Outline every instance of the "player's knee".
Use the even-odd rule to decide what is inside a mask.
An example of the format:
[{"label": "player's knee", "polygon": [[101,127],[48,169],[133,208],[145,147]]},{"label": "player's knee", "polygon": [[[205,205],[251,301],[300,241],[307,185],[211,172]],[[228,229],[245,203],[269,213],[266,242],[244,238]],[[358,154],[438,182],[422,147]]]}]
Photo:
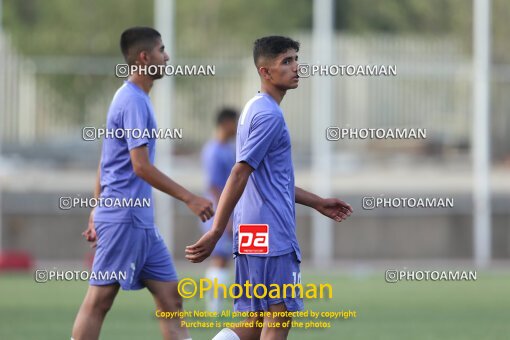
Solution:
[{"label": "player's knee", "polygon": [[174,308],[176,310],[182,310],[183,308],[183,301],[181,297],[176,298],[173,302]]},{"label": "player's knee", "polygon": [[90,308],[94,310],[96,312],[105,314],[111,309],[114,299],[114,297],[107,296],[103,295],[94,295],[88,299],[86,301]]},{"label": "player's knee", "polygon": [[98,313],[105,314],[111,309],[113,301],[109,299],[96,299],[94,300],[89,302],[88,304],[91,309]]},{"label": "player's knee", "polygon": [[108,299],[110,298],[106,299],[105,299],[99,302],[98,307],[98,309],[102,311],[102,312],[106,314],[111,308],[113,304],[113,299]]},{"label": "player's knee", "polygon": [[256,316],[258,317],[254,317],[250,318],[250,321],[253,321],[255,323],[259,323],[259,324],[264,322],[264,317],[262,316]]},{"label": "player's knee", "polygon": [[165,311],[174,311],[183,310],[183,301],[181,297],[177,297],[172,298],[168,298],[158,301],[159,308],[160,308]]}]

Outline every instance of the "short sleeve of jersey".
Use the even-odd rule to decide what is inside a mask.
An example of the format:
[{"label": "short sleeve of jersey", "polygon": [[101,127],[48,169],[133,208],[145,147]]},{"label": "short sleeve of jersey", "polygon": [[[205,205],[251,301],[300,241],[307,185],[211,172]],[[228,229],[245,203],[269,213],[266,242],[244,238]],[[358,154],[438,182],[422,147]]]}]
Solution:
[{"label": "short sleeve of jersey", "polygon": [[[125,130],[124,136],[127,143],[128,149],[130,151],[135,148],[149,143],[148,138],[140,136],[139,132],[135,134],[129,132],[135,129],[140,130],[142,136],[144,131],[149,129],[149,124],[150,114],[149,109],[146,104],[142,99],[137,98],[129,101],[125,106],[122,113],[122,125]],[[133,138],[133,135],[141,137],[139,138]]]},{"label": "short sleeve of jersey", "polygon": [[266,156],[272,144],[277,136],[281,135],[284,122],[283,118],[280,114],[273,112],[262,112],[255,114],[252,120],[248,136],[239,153],[238,163],[243,161],[249,164],[252,168],[256,169]]}]

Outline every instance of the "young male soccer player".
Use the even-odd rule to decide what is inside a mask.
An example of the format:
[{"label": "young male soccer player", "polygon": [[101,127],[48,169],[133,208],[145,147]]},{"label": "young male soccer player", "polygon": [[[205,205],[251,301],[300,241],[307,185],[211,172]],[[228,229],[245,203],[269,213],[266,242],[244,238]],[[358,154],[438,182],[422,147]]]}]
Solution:
[{"label": "young male soccer player", "polygon": [[[207,192],[206,197],[214,202],[214,206],[216,207],[231,170],[235,163],[235,147],[229,142],[236,136],[237,122],[237,112],[231,109],[225,108],[218,113],[216,120],[216,126],[214,138],[208,141],[203,148],[202,153],[202,164],[207,180]],[[228,226],[216,245],[211,255],[211,261],[209,267],[206,272],[206,277],[213,282],[215,278],[219,284],[228,284],[230,273],[229,267],[232,257],[232,235],[231,220],[229,220]],[[223,296],[221,292],[215,297],[212,289],[206,297],[206,306],[209,311],[218,312],[222,310]],[[211,228],[213,219],[211,219],[201,224],[203,231],[206,232]]]},{"label": "young male soccer player", "polygon": [[[71,337],[76,340],[98,339],[101,327],[106,314],[110,308],[120,287],[125,290],[147,288],[152,294],[158,309],[169,312],[182,310],[182,301],[177,290],[177,276],[172,259],[154,223],[153,207],[99,207],[91,212],[88,229],[84,233],[88,241],[95,242],[97,236],[97,247],[92,270],[97,273],[126,272],[126,280],[90,280],[90,285],[75,321]],[[124,133],[123,138],[104,138],[101,159],[96,182],[95,195],[103,198],[146,199],[152,200],[152,186],[186,203],[189,208],[204,221],[213,216],[212,203],[208,200],[194,195],[167,177],[154,166],[155,146],[155,138],[132,138],[134,134]],[[163,74],[151,75],[141,72],[134,72],[116,93],[109,109],[106,126],[107,130],[131,130],[150,131],[157,128],[151,101],[148,95],[153,85],[154,80],[161,78]],[[160,34],[152,28],[134,27],[123,32],[120,40],[121,49],[127,64],[140,66],[165,65],[169,58],[164,49]],[[160,328],[165,339],[189,339],[187,328],[181,328],[178,319],[160,319]]]},{"label": "young male soccer player", "polygon": [[[231,172],[219,202],[212,228],[196,243],[186,248],[186,258],[192,262],[201,262],[209,255],[222,234],[230,215],[235,208],[233,220],[235,265],[236,269],[236,283],[243,285],[248,280],[251,285],[264,284],[269,291],[271,284],[299,284],[301,256],[295,230],[295,203],[306,205],[339,222],[347,218],[352,212],[350,205],[335,198],[322,198],[295,186],[289,132],[279,105],[287,91],[298,87],[299,78],[297,74],[299,43],[289,38],[277,36],[268,36],[255,41],[253,53],[254,61],[261,80],[261,91],[246,104],[239,119],[236,146],[236,163]],[[235,300],[233,308],[237,311],[265,311],[274,312],[297,311],[303,309],[303,303],[299,296],[257,299],[250,291],[251,300],[245,291],[243,296]],[[286,339],[290,328],[270,328],[266,324],[278,322],[282,323],[291,320],[286,317],[265,317],[252,319],[246,321],[264,321],[264,328],[238,328],[221,330],[214,339],[218,340],[233,339]],[[238,253],[239,231],[239,224],[268,224],[268,254],[248,255]]]}]

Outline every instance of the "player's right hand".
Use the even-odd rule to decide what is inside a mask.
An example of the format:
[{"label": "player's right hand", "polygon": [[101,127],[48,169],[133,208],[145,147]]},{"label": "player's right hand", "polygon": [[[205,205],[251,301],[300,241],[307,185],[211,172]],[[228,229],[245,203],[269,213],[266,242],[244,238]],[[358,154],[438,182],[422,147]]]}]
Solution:
[{"label": "player's right hand", "polygon": [[193,263],[199,263],[203,261],[211,254],[214,249],[216,244],[221,236],[221,234],[216,233],[210,230],[202,236],[195,244],[187,246],[185,250],[186,255],[184,257]]},{"label": "player's right hand", "polygon": [[193,196],[191,200],[187,204],[188,208],[204,222],[210,219],[214,215],[213,206],[212,202],[204,198],[197,196]]},{"label": "player's right hand", "polygon": [[94,224],[94,208],[89,215],[88,225],[87,229],[81,234],[85,237],[88,242],[92,242],[91,247],[91,248],[95,248],[97,244],[97,237]]}]

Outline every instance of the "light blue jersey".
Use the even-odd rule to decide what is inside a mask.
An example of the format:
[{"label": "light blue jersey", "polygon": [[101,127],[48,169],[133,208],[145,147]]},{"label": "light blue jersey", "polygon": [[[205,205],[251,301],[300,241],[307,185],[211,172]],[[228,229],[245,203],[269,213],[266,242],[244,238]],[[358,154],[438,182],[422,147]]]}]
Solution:
[{"label": "light blue jersey", "polygon": [[[113,280],[91,279],[90,285],[107,285],[119,283],[124,290],[144,288],[146,280],[153,280],[166,282],[178,280],[172,258],[154,222],[153,204],[148,207],[96,207],[94,219],[98,241],[93,264],[93,272],[124,272],[126,277]],[[104,138],[102,148],[102,157],[100,167],[101,198],[149,199],[152,204],[152,187],[134,173],[130,156],[130,150],[146,145],[149,153],[149,160],[153,165],[155,153],[155,139],[128,133],[120,134],[116,137]],[[110,106],[107,118],[106,128],[110,131],[118,129],[148,131],[157,129],[155,117],[149,96],[134,83],[127,81],[116,93]]]},{"label": "light blue jersey", "polygon": [[269,94],[259,93],[248,102],[244,108],[238,123],[236,146],[236,162],[245,162],[255,169],[250,176],[245,189],[234,211],[234,253],[237,253],[239,239],[238,230],[240,224],[268,224],[269,249],[267,254],[258,254],[252,256],[277,256],[295,252],[299,261],[301,261],[301,255],[296,233],[295,210],[295,189],[294,174],[291,153],[291,144],[289,132],[282,111],[277,103]]},{"label": "light blue jersey", "polygon": [[[147,228],[154,228],[154,217],[152,195],[152,187],[146,182],[135,174],[131,163],[130,150],[147,144],[150,163],[154,164],[155,148],[155,139],[143,136],[139,138],[132,138],[140,135],[128,133],[120,134],[121,138],[104,138],[102,142],[102,157],[100,167],[101,198],[111,198],[149,200],[150,206],[118,207],[109,207],[97,206],[94,217],[94,222],[123,223],[129,223],[136,227]],[[148,95],[134,83],[126,81],[122,87],[116,92],[109,109],[107,117],[106,127],[107,131],[122,130],[127,132],[136,129],[143,131],[150,131],[157,128],[154,112]]]}]

